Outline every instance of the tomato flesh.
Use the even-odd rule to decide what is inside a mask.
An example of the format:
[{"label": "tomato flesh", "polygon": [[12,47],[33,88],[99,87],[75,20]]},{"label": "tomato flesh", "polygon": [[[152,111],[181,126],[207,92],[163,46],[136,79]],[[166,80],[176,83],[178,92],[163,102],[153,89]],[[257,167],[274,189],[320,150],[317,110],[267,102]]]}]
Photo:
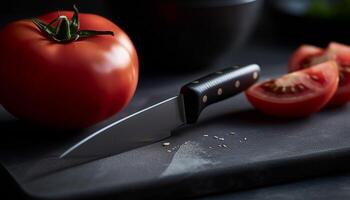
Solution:
[{"label": "tomato flesh", "polygon": [[324,54],[324,50],[321,48],[312,45],[308,45],[307,44],[300,46],[293,54],[288,63],[288,71],[290,72],[298,70],[309,67],[311,65],[312,59],[312,58],[316,57],[321,56]]},{"label": "tomato flesh", "polygon": [[339,83],[337,91],[330,101],[329,100],[328,106],[333,107],[341,106],[345,104],[350,101],[350,47],[339,43],[331,42],[325,50],[318,47],[313,46],[309,45],[303,45],[297,49],[290,59],[288,68],[289,72],[291,72],[306,68],[316,64],[324,62],[328,60],[334,60],[337,62],[339,71]]},{"label": "tomato flesh", "polygon": [[349,46],[333,42],[328,45],[327,51],[333,54],[334,54],[335,59],[338,64],[339,70],[339,82],[338,89],[336,93],[329,103],[329,106],[335,107],[344,105],[345,104],[350,101],[350,48]]},{"label": "tomato flesh", "polygon": [[288,74],[273,80],[270,80],[260,83],[254,85],[245,92],[246,96],[253,106],[262,112],[269,115],[281,117],[286,117],[290,118],[307,116],[320,110],[332,97],[336,91],[339,78],[337,64],[333,61],[329,61],[317,65],[313,67]]}]

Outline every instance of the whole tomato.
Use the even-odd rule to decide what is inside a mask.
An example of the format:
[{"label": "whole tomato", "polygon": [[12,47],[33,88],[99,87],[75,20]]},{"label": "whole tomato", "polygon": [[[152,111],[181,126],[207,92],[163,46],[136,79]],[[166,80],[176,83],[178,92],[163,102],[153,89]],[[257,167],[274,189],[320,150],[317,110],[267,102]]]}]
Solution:
[{"label": "whole tomato", "polygon": [[64,128],[79,128],[86,127],[105,119],[119,111],[128,104],[134,94],[138,80],[138,57],[133,44],[124,31],[112,22],[100,16],[92,14],[78,14],[76,7],[74,12],[65,11],[61,12],[54,12],[44,15],[32,20],[19,20],[6,25],[0,32],[0,102],[4,108],[18,118],[28,120],[46,126]]}]

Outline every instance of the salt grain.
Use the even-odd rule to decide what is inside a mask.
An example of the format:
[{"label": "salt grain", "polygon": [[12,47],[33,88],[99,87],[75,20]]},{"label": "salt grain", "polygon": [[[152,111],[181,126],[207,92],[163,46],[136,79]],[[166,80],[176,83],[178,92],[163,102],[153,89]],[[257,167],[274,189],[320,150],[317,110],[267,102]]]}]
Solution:
[{"label": "salt grain", "polygon": [[170,142],[165,142],[161,145],[165,146],[169,146],[170,144]]}]

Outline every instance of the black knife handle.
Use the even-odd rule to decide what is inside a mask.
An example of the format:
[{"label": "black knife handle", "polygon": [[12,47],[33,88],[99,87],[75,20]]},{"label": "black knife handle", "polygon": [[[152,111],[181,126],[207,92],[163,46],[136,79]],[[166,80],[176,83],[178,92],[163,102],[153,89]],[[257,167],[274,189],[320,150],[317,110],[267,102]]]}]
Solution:
[{"label": "black knife handle", "polygon": [[196,122],[202,110],[209,105],[220,101],[230,97],[247,89],[258,80],[260,72],[260,67],[255,64],[242,67],[237,67],[237,66],[224,69],[208,75],[185,85],[181,88],[181,93],[183,97],[184,103],[186,123],[192,123]]}]

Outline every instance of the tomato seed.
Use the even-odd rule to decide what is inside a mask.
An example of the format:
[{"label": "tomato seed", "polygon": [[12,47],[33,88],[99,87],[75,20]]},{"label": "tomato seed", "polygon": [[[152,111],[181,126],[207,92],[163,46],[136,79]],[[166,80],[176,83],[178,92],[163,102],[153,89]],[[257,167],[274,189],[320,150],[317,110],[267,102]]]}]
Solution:
[{"label": "tomato seed", "polygon": [[319,81],[319,77],[315,75],[310,75],[310,78],[316,81]]},{"label": "tomato seed", "polygon": [[285,93],[286,91],[286,87],[282,87],[282,93]]},{"label": "tomato seed", "polygon": [[296,91],[295,87],[293,86],[292,85],[290,89],[292,93],[295,93]]},{"label": "tomato seed", "polygon": [[304,86],[299,84],[299,85],[296,86],[302,91],[306,88]]}]

